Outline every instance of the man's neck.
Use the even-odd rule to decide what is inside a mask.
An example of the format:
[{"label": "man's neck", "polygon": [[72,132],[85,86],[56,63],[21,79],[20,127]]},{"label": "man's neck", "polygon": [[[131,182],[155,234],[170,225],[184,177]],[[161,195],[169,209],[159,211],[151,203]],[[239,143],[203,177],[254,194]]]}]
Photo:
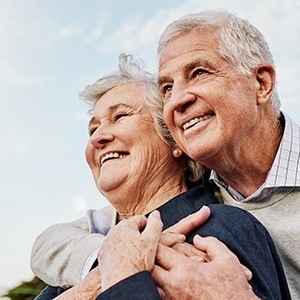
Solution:
[{"label": "man's neck", "polygon": [[239,150],[237,155],[232,154],[227,155],[222,160],[217,160],[223,164],[216,164],[216,168],[212,167],[226,183],[227,184],[246,198],[253,194],[265,181],[272,166],[280,144],[283,134],[284,125],[278,120],[273,126],[269,125],[264,127],[265,129],[260,130],[248,139]]}]

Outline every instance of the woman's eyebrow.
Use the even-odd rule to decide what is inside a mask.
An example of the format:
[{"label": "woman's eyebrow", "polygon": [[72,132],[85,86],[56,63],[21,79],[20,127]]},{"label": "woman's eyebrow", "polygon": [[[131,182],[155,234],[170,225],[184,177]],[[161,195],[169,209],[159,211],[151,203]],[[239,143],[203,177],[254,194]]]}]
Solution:
[{"label": "woman's eyebrow", "polygon": [[166,82],[170,82],[170,79],[168,77],[164,76],[160,77],[158,77],[157,82],[158,86],[159,86],[165,83]]},{"label": "woman's eyebrow", "polygon": [[109,112],[110,112],[114,111],[121,107],[129,108],[130,106],[124,103],[120,103],[113,105],[109,106],[109,110],[108,108]]},{"label": "woman's eyebrow", "polygon": [[95,124],[95,119],[97,118],[93,117],[92,117],[89,122],[88,127],[90,127],[94,122]]},{"label": "woman's eyebrow", "polygon": [[[119,108],[121,107],[130,108],[131,108],[130,106],[124,103],[117,103],[119,104],[112,105],[108,107],[108,115],[112,114],[115,111]],[[90,120],[88,124],[88,128],[89,127],[95,123],[97,123],[98,122],[96,117],[94,115]]]},{"label": "woman's eyebrow", "polygon": [[[112,105],[107,108],[107,114],[108,116],[112,114],[114,112],[121,107],[127,108],[131,108],[131,106],[130,106],[125,103],[120,103]],[[91,118],[89,122],[88,127],[92,126],[93,124],[98,122],[98,118],[96,118],[95,116]]]}]

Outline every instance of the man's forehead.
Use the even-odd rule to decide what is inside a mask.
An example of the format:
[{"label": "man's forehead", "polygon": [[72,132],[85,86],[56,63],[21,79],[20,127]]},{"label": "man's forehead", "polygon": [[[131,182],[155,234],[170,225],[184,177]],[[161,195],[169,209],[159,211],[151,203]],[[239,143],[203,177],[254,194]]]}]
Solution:
[{"label": "man's forehead", "polygon": [[183,73],[188,72],[193,69],[199,67],[212,69],[212,65],[209,58],[204,55],[199,51],[197,51],[197,49],[191,53],[186,53],[188,57],[181,59],[180,60],[180,56],[178,60],[175,58],[172,60],[170,60],[163,65],[159,70],[158,75],[158,84],[161,84],[165,82],[170,80],[170,77],[173,77],[175,73]]},{"label": "man's forehead", "polygon": [[177,36],[172,39],[167,43],[163,49],[159,58],[158,68],[160,73],[164,67],[165,69],[165,65],[172,61],[176,61],[178,57],[191,54],[196,54],[202,51],[209,52],[211,51],[218,52],[219,48],[218,42],[215,35],[208,29],[198,29],[191,32],[187,32]]}]

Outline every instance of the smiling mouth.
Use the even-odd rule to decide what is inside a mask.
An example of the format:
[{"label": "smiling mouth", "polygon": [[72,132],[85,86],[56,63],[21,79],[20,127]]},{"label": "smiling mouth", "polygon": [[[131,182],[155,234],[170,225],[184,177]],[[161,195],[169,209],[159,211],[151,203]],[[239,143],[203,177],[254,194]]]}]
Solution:
[{"label": "smiling mouth", "polygon": [[199,117],[197,117],[192,119],[184,124],[183,125],[182,127],[184,131],[190,128],[199,123],[211,118],[212,116],[212,114],[209,114],[202,117],[197,118]]},{"label": "smiling mouth", "polygon": [[116,152],[111,152],[109,153],[108,153],[104,156],[101,158],[101,165],[102,167],[103,163],[109,160],[123,158],[128,155],[129,154],[127,154],[123,152],[122,153]]}]

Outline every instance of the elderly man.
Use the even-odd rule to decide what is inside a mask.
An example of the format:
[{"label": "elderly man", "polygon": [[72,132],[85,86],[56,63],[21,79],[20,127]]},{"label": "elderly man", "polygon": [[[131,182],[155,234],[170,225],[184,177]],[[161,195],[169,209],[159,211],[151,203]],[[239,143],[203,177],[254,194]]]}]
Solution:
[{"label": "elderly man", "polygon": [[[280,104],[275,85],[275,69],[272,56],[262,34],[246,21],[224,12],[208,11],[183,17],[169,25],[161,36],[158,47],[159,69],[159,87],[163,97],[164,118],[175,140],[183,151],[212,170],[211,179],[219,188],[221,202],[248,210],[257,217],[268,229],[277,247],[284,266],[292,296],[295,300],[300,298],[300,254],[298,250],[300,243],[300,169],[299,159],[300,135],[299,126],[279,110]],[[181,278],[185,278],[185,272],[181,270]]]}]

